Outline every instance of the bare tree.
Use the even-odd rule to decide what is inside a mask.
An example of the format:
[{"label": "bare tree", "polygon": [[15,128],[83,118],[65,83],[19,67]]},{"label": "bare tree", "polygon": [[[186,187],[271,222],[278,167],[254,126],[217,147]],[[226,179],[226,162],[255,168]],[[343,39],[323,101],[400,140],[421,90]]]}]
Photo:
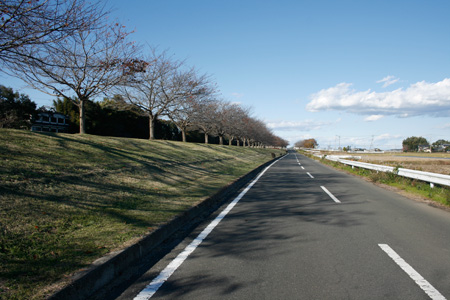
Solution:
[{"label": "bare tree", "polygon": [[79,29],[71,35],[57,41],[43,45],[37,49],[28,48],[26,55],[9,67],[11,74],[21,79],[36,89],[53,96],[61,96],[73,99],[72,96],[76,96],[75,104],[79,106],[80,116],[80,133],[85,133],[85,102],[105,92],[112,87],[128,79],[133,73],[145,71],[146,63],[136,58],[139,48],[126,41],[129,34],[119,23],[107,24],[105,19],[98,19],[92,30]]},{"label": "bare tree", "polygon": [[[94,3],[90,3],[83,0],[0,0],[0,62],[4,65],[14,63],[19,59],[40,59],[37,57],[29,56],[34,53],[30,51],[31,47],[35,49],[65,38],[73,34],[77,31],[92,28],[95,23],[106,14],[100,6],[100,2]],[[5,72],[5,67],[1,69]]]},{"label": "bare tree", "polygon": [[266,141],[268,136],[271,134],[264,123],[263,122],[259,120],[254,118],[250,118],[248,121],[246,129],[246,134],[248,145],[248,146],[255,147],[263,145]]},{"label": "bare tree", "polygon": [[243,130],[245,129],[245,125],[243,120],[250,114],[250,108],[243,107],[238,104],[231,104],[228,109],[228,119],[227,126],[226,130],[229,141],[229,145],[232,145],[233,140],[236,140],[238,147],[240,144],[240,139],[243,134]]},{"label": "bare tree", "polygon": [[188,130],[194,126],[194,120],[195,110],[197,106],[195,102],[196,102],[196,98],[186,98],[179,102],[176,108],[172,110],[169,116],[172,122],[174,122],[182,134],[182,141],[187,142],[186,134]]},{"label": "bare tree", "polygon": [[228,121],[227,124],[226,134],[229,138],[230,146],[235,138],[239,147],[241,140],[243,146],[259,147],[272,146],[282,144],[282,139],[274,135],[264,122],[251,116],[251,108],[244,108],[236,104],[229,104],[226,113]]},{"label": "bare tree", "polygon": [[183,63],[168,58],[166,50],[158,55],[156,48],[151,48],[151,54],[145,59],[147,66],[145,72],[136,73],[129,82],[118,88],[123,98],[117,98],[123,100],[118,103],[120,108],[127,108],[149,118],[149,139],[154,139],[154,133],[155,123],[158,118],[165,115],[167,116],[170,109],[180,96],[176,93],[181,93],[183,88],[179,73],[179,69]]},{"label": "bare tree", "polygon": [[241,118],[238,123],[240,127],[238,131],[239,133],[238,138],[242,141],[243,147],[248,146],[248,141],[249,137],[252,133],[252,129],[251,127],[252,123],[252,118],[248,111],[243,111]]},{"label": "bare tree", "polygon": [[183,142],[186,142],[186,131],[193,128],[198,125],[199,113],[203,107],[216,92],[215,86],[210,82],[209,78],[206,74],[202,75],[198,75],[198,73],[194,68],[186,71],[182,71],[178,74],[176,84],[179,88],[174,88],[174,90],[165,94],[169,99],[174,98],[176,99],[170,108],[169,117],[176,125],[181,130]]},{"label": "bare tree", "polygon": [[218,101],[214,99],[206,99],[201,102],[197,102],[196,105],[194,117],[194,124],[200,131],[204,133],[205,140],[205,144],[209,144],[209,135],[215,132],[217,127],[217,122],[218,122],[217,118],[219,113],[218,110],[219,108]]},{"label": "bare tree", "polygon": [[275,147],[282,148],[286,148],[289,144],[290,143],[286,140],[281,138],[282,137],[274,136],[273,139],[272,145]]},{"label": "bare tree", "polygon": [[233,108],[232,104],[228,102],[224,101],[218,101],[217,104],[217,112],[215,117],[216,121],[215,132],[219,138],[219,144],[223,146],[223,140],[225,136],[228,132],[228,130],[230,126],[230,119],[232,118]]}]

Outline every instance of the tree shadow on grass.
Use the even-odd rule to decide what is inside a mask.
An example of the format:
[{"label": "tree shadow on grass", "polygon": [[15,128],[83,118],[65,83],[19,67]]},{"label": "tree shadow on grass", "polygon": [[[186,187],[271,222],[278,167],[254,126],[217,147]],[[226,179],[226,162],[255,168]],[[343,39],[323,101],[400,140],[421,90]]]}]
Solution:
[{"label": "tree shadow on grass", "polygon": [[[164,188],[156,190],[115,181],[99,180],[102,176],[106,180],[119,171],[131,179],[156,181],[165,186],[181,185],[188,186],[192,183],[192,178],[216,177],[222,172],[201,165],[225,164],[234,158],[205,158],[200,154],[185,160],[182,148],[166,142],[166,147],[178,149],[179,153],[174,157],[167,153],[158,151],[157,147],[143,147],[140,143],[130,142],[136,149],[136,153],[112,147],[93,141],[76,139],[65,135],[50,135],[60,148],[61,155],[57,157],[50,157],[44,152],[36,152],[32,149],[11,153],[4,144],[0,144],[0,153],[8,154],[15,161],[17,168],[0,168],[1,181],[0,190],[2,207],[0,213],[5,218],[0,221],[3,242],[0,251],[2,266],[0,273],[0,279],[10,279],[13,275],[17,284],[27,284],[32,277],[37,281],[49,282],[56,279],[64,273],[84,267],[92,260],[105,254],[109,250],[108,246],[98,245],[97,236],[93,234],[80,239],[66,239],[74,232],[103,224],[103,218],[113,219],[117,223],[136,230],[122,236],[118,235],[117,239],[128,239],[133,232],[147,232],[184,211],[191,205],[193,200],[184,204],[187,195]],[[215,183],[202,182],[194,189],[189,190],[189,198],[199,198],[215,193],[220,187]],[[20,232],[5,223],[25,222]],[[73,161],[76,155],[86,156],[86,161]],[[72,152],[78,148],[71,156],[64,156],[64,151]],[[34,168],[44,161],[46,168]],[[101,234],[103,227],[95,234]],[[14,215],[18,215],[18,220],[14,220]]]}]

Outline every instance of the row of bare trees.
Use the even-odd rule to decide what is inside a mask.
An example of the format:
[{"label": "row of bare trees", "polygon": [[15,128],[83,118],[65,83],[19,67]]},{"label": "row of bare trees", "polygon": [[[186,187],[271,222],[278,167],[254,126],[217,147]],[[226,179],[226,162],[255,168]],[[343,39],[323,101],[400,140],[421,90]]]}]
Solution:
[{"label": "row of bare trees", "polygon": [[264,145],[283,146],[286,142],[273,135],[262,122],[251,117],[248,110],[236,105],[218,100],[217,89],[208,75],[199,73],[195,68],[188,67],[184,62],[176,60],[165,51],[160,52],[155,48],[149,48],[149,54],[143,54],[143,48],[128,40],[131,33],[121,23],[108,19],[109,13],[100,2],[91,3],[86,0],[0,0],[0,62],[2,71],[23,80],[30,86],[49,95],[71,99],[79,108],[81,134],[86,132],[86,102],[102,95],[114,94],[112,103],[116,108],[132,110],[139,114],[147,116],[149,120],[150,139],[154,139],[154,123],[159,118],[168,118],[177,125],[186,141],[186,131],[195,129],[204,132],[206,144],[210,135],[218,135],[222,144],[225,135],[229,141],[239,140],[248,145]]},{"label": "row of bare trees", "polygon": [[170,119],[181,131],[183,141],[186,141],[186,132],[190,130],[198,130],[204,133],[206,144],[210,135],[218,136],[220,145],[224,143],[224,137],[228,139],[229,143],[242,141],[244,145],[274,145],[281,146],[281,141],[274,136],[267,128],[264,123],[251,117],[249,109],[242,108],[240,105],[218,100],[218,93],[214,83],[207,74],[201,74],[193,68],[186,67],[184,63],[174,59],[168,55],[167,51],[159,52],[154,48],[150,48],[150,54],[144,59],[145,71],[133,73],[124,84],[116,86],[116,94],[112,105],[120,109],[132,110],[147,117],[149,121],[149,139],[153,139],[155,135],[154,130],[155,121],[160,118]]},{"label": "row of bare trees", "polygon": [[207,99],[202,99],[199,103],[193,98],[184,103],[186,109],[173,116],[169,115],[170,118],[177,126],[182,131],[183,141],[186,141],[186,130],[197,130],[203,133],[205,143],[208,143],[209,136],[215,136],[219,137],[219,144],[223,146],[225,138],[231,146],[235,141],[237,145],[257,147],[265,146],[286,147],[288,142],[274,135],[267,127],[265,123],[251,116],[250,109],[245,108],[238,104],[234,104],[223,100]]},{"label": "row of bare trees", "polygon": [[114,89],[116,95],[112,104],[119,109],[127,109],[148,117],[149,121],[149,139],[154,139],[154,125],[156,120],[163,117],[170,118],[177,124],[182,131],[190,124],[183,124],[184,115],[193,107],[189,107],[189,103],[200,103],[206,99],[210,99],[216,95],[216,91],[209,79],[207,75],[200,75],[195,69],[185,66],[184,62],[177,61],[168,55],[167,51],[159,52],[154,48],[150,48],[150,54],[144,58],[139,60],[143,68],[143,72],[134,72],[128,75],[126,80],[120,84],[117,84]]}]

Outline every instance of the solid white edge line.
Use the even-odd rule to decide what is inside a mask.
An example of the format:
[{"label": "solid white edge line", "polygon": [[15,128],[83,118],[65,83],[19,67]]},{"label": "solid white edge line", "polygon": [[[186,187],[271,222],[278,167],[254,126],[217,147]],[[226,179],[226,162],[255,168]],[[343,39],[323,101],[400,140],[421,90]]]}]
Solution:
[{"label": "solid white edge line", "polygon": [[311,176],[309,177],[311,178],[315,178],[308,172],[307,171],[307,175]]},{"label": "solid white edge line", "polygon": [[339,200],[330,192],[323,186],[321,186],[321,188],[337,203],[341,203],[341,201]]},{"label": "solid white edge line", "polygon": [[433,300],[444,300],[447,299],[426,280],[411,266],[396,253],[389,245],[385,244],[378,244],[379,247],[404,271],[408,274],[410,278],[414,280],[419,287]]},{"label": "solid white edge line", "polygon": [[216,217],[194,240],[168,265],[166,267],[162,272],[133,299],[136,300],[147,300],[151,298],[162,285],[165,281],[166,282],[169,278],[176,270],[185,260],[201,243],[209,234],[220,222],[237,203],[252,187],[269,168],[274,164],[285,157],[284,156],[272,163],[261,172],[239,195]]}]

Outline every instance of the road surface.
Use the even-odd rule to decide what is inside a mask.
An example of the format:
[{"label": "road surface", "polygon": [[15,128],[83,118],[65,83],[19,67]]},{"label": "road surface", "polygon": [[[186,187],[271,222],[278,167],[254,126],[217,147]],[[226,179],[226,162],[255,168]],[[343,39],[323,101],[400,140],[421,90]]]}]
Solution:
[{"label": "road surface", "polygon": [[[143,276],[122,293],[118,299],[232,299],[450,299],[450,213],[404,197],[386,190],[353,176],[340,172],[294,152],[291,152],[267,169],[226,214],[217,220],[207,236],[196,238],[208,225],[211,220],[204,224]],[[162,272],[157,285],[155,289],[155,278]]]}]

